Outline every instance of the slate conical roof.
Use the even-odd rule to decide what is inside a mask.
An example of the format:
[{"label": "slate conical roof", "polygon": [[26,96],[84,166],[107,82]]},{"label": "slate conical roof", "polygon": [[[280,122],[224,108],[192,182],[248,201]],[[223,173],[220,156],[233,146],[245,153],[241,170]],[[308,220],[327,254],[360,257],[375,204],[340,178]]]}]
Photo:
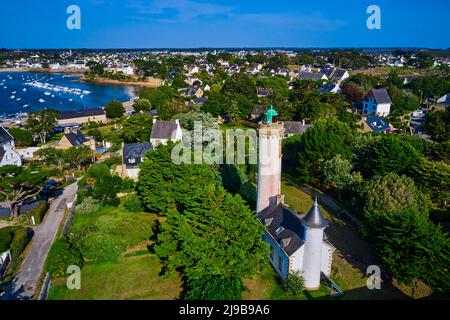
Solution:
[{"label": "slate conical roof", "polygon": [[328,221],[324,218],[320,211],[320,209],[317,201],[317,197],[316,196],[315,201],[313,206],[307,214],[302,220],[302,222],[305,227],[323,229],[328,227],[329,225]]}]

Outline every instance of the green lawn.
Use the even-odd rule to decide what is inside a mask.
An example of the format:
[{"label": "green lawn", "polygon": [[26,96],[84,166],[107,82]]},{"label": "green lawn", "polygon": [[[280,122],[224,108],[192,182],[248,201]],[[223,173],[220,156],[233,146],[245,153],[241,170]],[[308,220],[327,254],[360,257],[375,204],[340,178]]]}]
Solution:
[{"label": "green lawn", "polygon": [[53,300],[82,300],[149,299],[153,300],[166,299],[177,299],[181,291],[181,280],[176,273],[166,276],[161,276],[161,265],[158,257],[150,253],[148,246],[152,243],[151,239],[153,232],[152,228],[160,217],[156,215],[142,212],[138,213],[129,212],[121,205],[117,207],[105,207],[93,213],[85,214],[75,214],[69,233],[74,233],[86,227],[96,227],[99,232],[110,234],[118,238],[127,246],[127,250],[116,260],[99,263],[85,262],[81,272],[81,290],[70,290],[66,288],[65,279],[53,279],[48,299]]},{"label": "green lawn", "polygon": [[147,252],[145,255],[141,250],[140,255],[133,256],[131,255],[121,257],[116,261],[94,264],[87,264],[82,268],[81,277],[81,290],[68,290],[64,280],[59,280],[52,284],[48,299],[53,300],[146,300],[177,299],[181,291],[181,281],[176,273],[166,277],[160,276],[161,266],[158,257]]}]

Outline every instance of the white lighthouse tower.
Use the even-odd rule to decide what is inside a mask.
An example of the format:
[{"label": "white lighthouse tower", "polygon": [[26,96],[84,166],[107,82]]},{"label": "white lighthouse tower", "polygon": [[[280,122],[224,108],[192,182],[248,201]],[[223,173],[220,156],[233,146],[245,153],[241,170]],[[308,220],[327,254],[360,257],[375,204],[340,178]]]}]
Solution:
[{"label": "white lighthouse tower", "polygon": [[318,204],[316,196],[314,204],[306,216],[301,220],[304,227],[304,240],[305,242],[303,266],[303,275],[305,283],[305,289],[310,290],[317,290],[320,286],[321,265],[322,257],[322,246],[324,234],[324,229],[328,227],[328,223],[321,213]]},{"label": "white lighthouse tower", "polygon": [[277,196],[281,195],[281,173],[282,151],[282,140],[284,133],[284,126],[282,122],[278,122],[278,114],[271,105],[269,109],[265,114],[264,120],[259,127],[259,150],[258,173],[257,211],[259,213],[268,207],[277,204]]}]

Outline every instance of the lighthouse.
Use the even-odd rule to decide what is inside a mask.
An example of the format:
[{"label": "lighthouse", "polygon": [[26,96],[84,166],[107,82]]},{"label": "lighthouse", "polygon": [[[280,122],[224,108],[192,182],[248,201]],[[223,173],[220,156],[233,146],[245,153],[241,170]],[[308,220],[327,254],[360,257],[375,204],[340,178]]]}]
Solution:
[{"label": "lighthouse", "polygon": [[286,279],[292,272],[299,272],[303,276],[306,290],[316,290],[320,288],[321,275],[329,277],[331,273],[331,269],[335,247],[326,239],[324,231],[328,226],[328,222],[322,215],[316,198],[312,207],[306,215],[294,211],[284,203],[284,198],[281,191],[282,140],[284,135],[284,124],[278,120],[278,114],[272,106],[270,106],[258,128],[259,135],[258,187],[256,210],[260,221],[266,229],[263,239],[269,245],[270,253],[268,257],[274,269],[282,279]]},{"label": "lighthouse", "polygon": [[282,140],[284,133],[284,127],[283,123],[278,121],[278,114],[271,104],[271,106],[265,114],[263,122],[260,123],[259,128],[259,150],[258,173],[257,211],[258,213],[271,206],[276,205],[278,196],[281,195],[281,172],[282,150]]}]

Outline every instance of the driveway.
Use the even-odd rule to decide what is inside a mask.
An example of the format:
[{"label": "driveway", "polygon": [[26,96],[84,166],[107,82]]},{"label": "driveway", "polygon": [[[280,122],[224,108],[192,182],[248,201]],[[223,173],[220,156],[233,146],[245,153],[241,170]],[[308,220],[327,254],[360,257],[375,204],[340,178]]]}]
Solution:
[{"label": "driveway", "polygon": [[67,203],[74,200],[78,188],[77,183],[75,183],[66,187],[60,196],[53,201],[42,223],[34,228],[34,235],[31,244],[27,249],[27,253],[19,272],[15,277],[10,285],[6,289],[5,294],[0,299],[7,300],[28,300],[33,298],[37,286],[42,273],[47,256],[55,238],[59,227],[63,219]]}]

